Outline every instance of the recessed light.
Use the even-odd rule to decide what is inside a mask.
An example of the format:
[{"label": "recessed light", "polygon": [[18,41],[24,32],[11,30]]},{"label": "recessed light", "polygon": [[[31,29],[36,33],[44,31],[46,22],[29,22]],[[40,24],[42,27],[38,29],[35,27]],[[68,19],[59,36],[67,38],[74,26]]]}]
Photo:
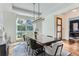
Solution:
[{"label": "recessed light", "polygon": [[76,12],[77,10],[78,9],[73,9],[72,12]]}]

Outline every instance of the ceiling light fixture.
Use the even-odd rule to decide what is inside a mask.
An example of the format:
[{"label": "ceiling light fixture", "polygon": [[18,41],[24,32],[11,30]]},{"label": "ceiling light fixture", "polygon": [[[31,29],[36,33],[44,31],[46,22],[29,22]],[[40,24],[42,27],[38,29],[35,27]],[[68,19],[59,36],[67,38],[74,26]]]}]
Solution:
[{"label": "ceiling light fixture", "polygon": [[[42,18],[41,15],[42,14],[37,14],[39,15],[36,17],[34,12],[35,12],[35,8],[36,4],[34,3],[33,2],[33,7],[34,7],[33,11],[34,11],[33,13],[34,17],[34,21],[32,22],[38,22],[44,20],[43,16]],[[38,13],[40,13],[41,13],[40,10],[40,3],[38,3],[37,6],[38,9]]]}]

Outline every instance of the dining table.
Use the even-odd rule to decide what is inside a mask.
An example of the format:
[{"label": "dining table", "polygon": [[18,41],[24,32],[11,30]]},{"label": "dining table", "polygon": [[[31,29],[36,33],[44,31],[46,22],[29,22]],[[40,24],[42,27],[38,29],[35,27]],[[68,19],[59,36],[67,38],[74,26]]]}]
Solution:
[{"label": "dining table", "polygon": [[24,35],[28,38],[34,40],[38,43],[36,44],[39,44],[43,46],[45,45],[49,45],[56,42],[61,41],[53,37],[45,36],[42,35],[41,37],[36,39],[34,34],[33,33],[30,35]]}]

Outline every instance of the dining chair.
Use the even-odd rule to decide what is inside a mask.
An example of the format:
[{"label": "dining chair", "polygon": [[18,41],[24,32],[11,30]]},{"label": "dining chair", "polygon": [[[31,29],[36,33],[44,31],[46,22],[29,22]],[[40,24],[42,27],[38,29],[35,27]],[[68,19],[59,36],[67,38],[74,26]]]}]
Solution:
[{"label": "dining chair", "polygon": [[[63,41],[59,41],[57,42],[58,44],[55,54],[57,57],[57,55],[64,56],[71,56],[72,53],[65,49],[63,47],[64,44]],[[53,44],[52,45],[53,47]],[[60,46],[61,46],[61,47],[60,48]],[[59,49],[58,50],[58,48],[59,48]]]},{"label": "dining chair", "polygon": [[44,53],[43,46],[40,45],[36,43],[36,40],[30,39],[29,38],[30,42],[30,47],[32,50],[32,55],[36,55],[37,56],[42,53]]},{"label": "dining chair", "polygon": [[52,45],[50,46],[44,46],[45,50],[45,52],[51,56],[70,56],[71,54],[71,53],[63,48],[63,41],[59,41],[55,43],[50,44]]},{"label": "dining chair", "polygon": [[62,44],[58,42],[54,43],[52,43],[51,46],[44,46],[45,50],[45,52],[51,56],[61,56],[62,48],[63,48],[63,44]]}]

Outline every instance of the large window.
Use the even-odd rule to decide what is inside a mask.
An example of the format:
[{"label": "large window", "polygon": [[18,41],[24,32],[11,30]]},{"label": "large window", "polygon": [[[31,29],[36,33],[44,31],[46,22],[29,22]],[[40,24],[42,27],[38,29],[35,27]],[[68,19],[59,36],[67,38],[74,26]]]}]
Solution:
[{"label": "large window", "polygon": [[16,23],[16,37],[18,38],[22,38],[23,34],[27,33],[29,31],[33,31],[33,28],[32,21],[29,17],[29,19],[25,19],[17,18]]}]

